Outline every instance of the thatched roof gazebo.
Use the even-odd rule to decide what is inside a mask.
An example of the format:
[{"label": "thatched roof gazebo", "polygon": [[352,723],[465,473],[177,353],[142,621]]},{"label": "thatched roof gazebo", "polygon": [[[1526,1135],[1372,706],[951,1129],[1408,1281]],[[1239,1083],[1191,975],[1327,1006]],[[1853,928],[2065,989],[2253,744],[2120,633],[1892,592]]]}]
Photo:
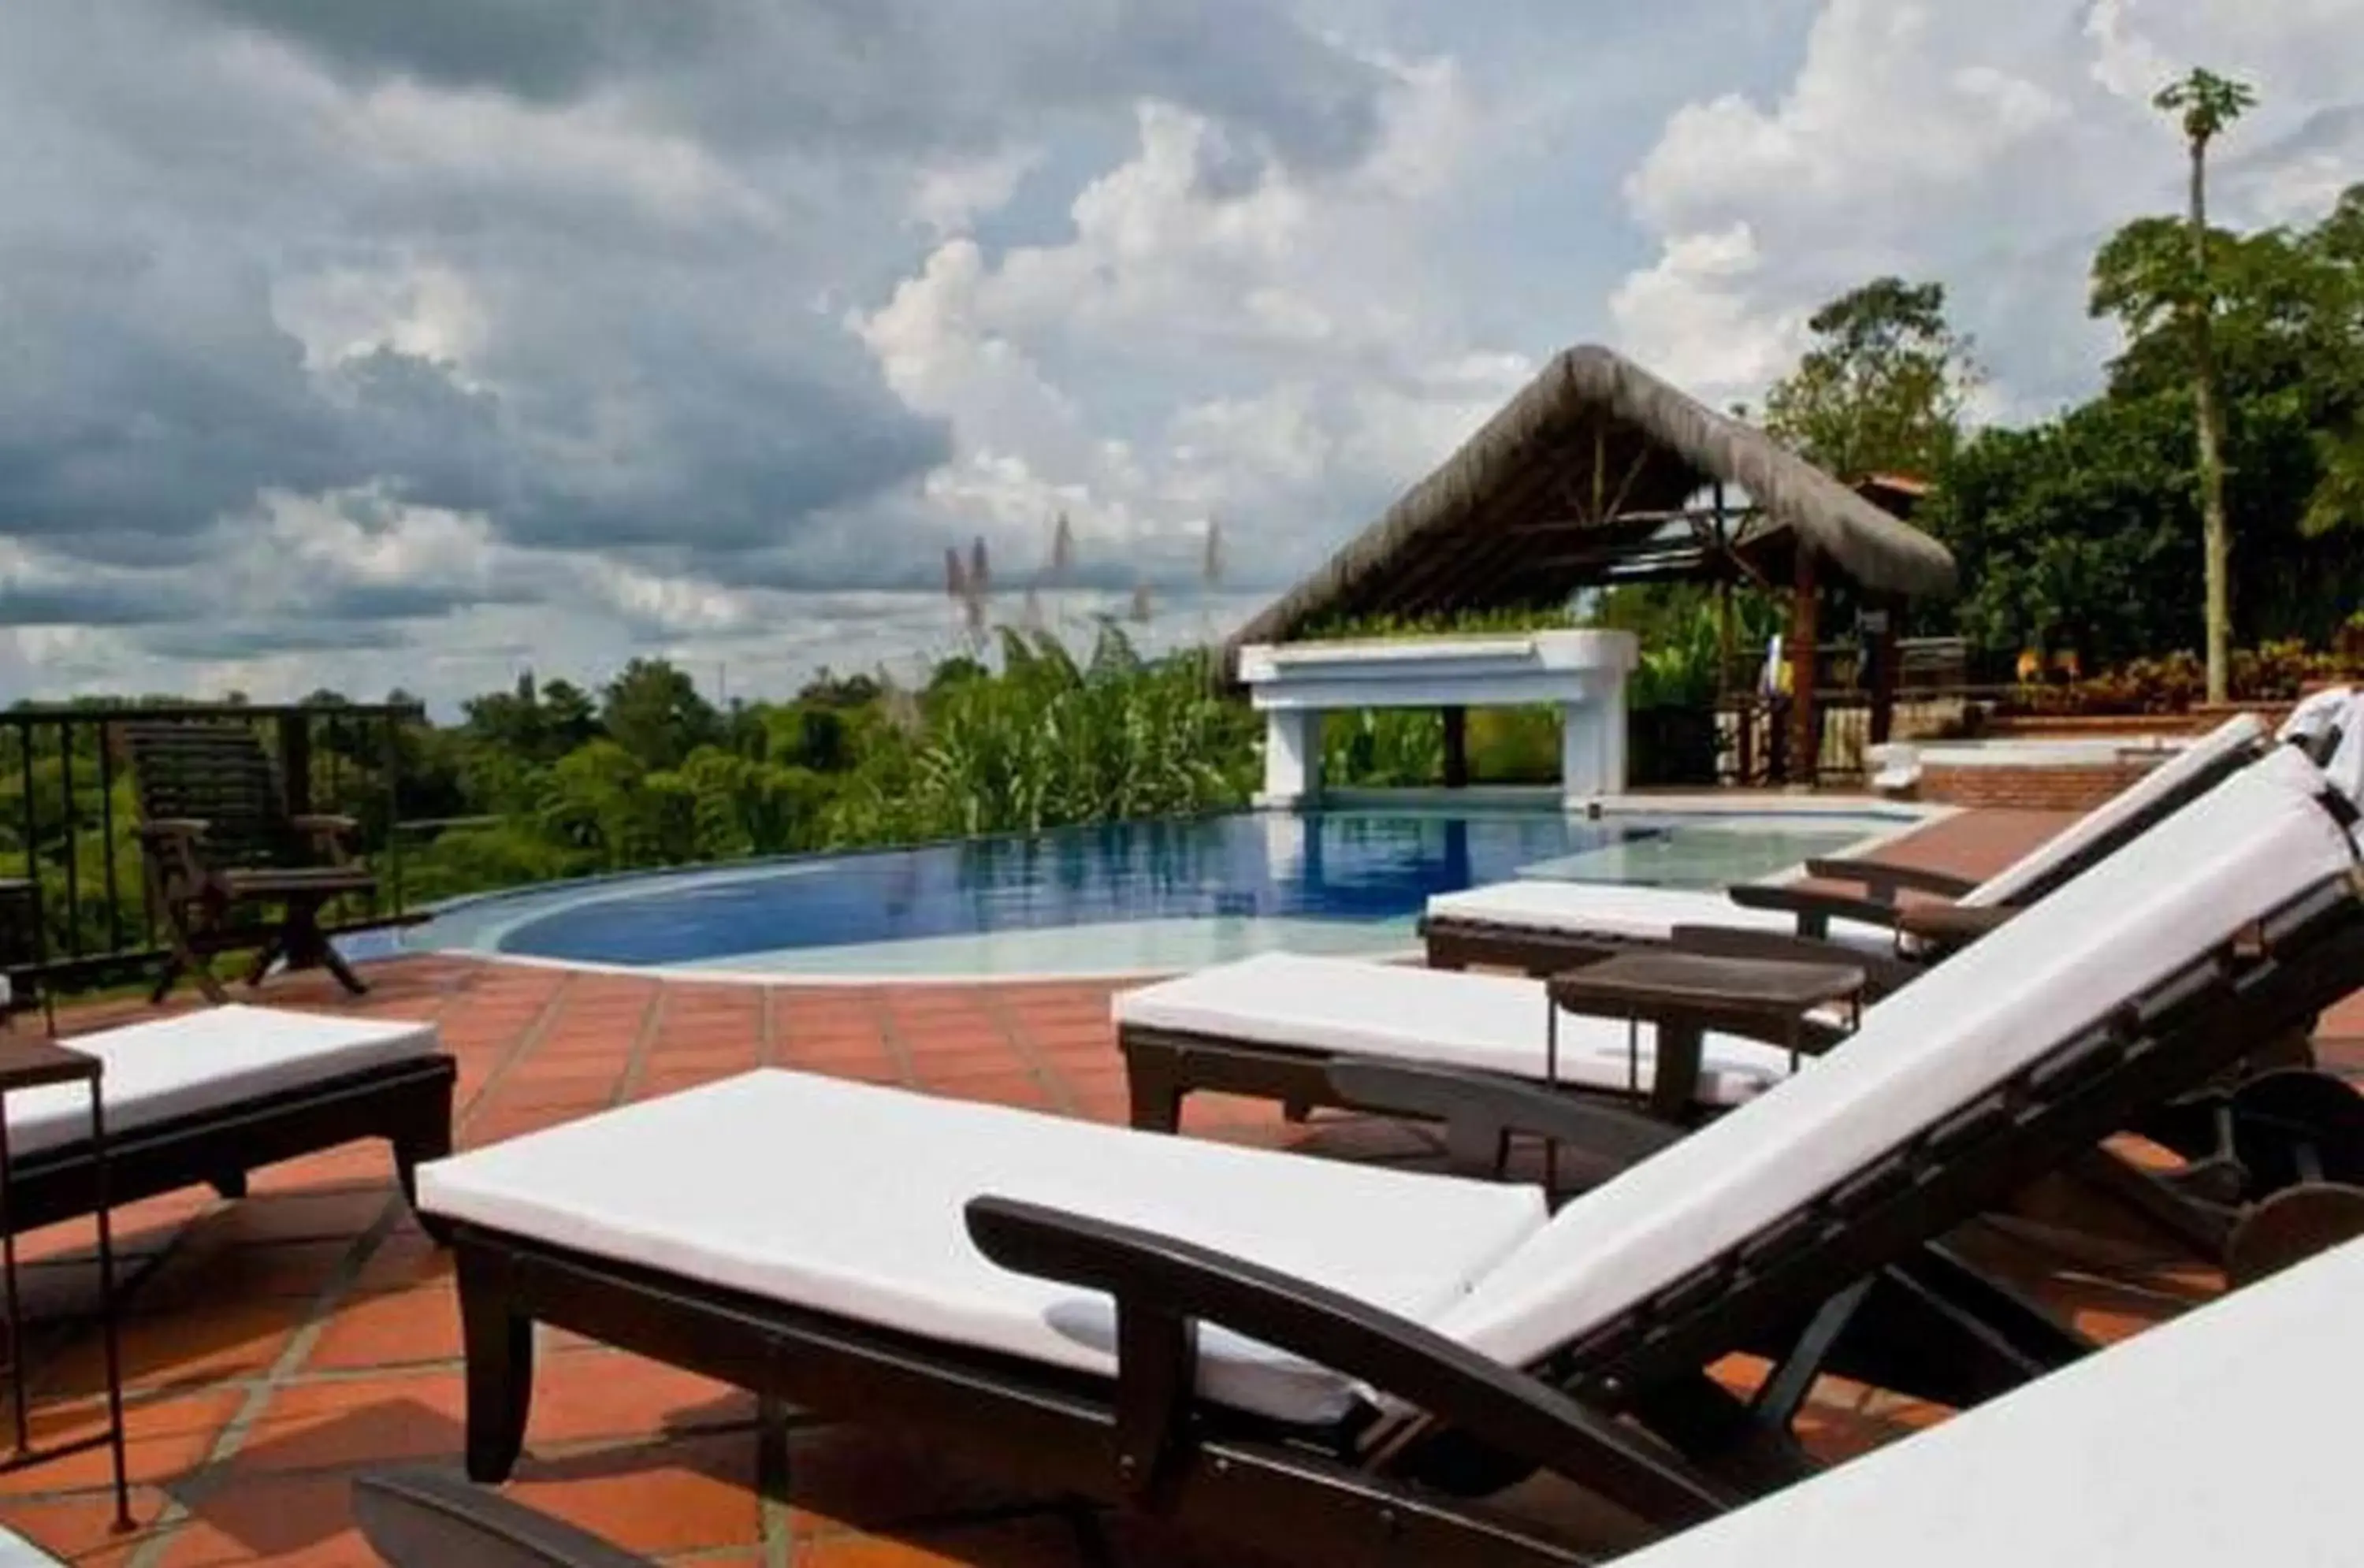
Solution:
[{"label": "thatched roof gazebo", "polygon": [[[1952,592],[1957,569],[1945,546],[1741,420],[1714,410],[1604,347],[1567,349],[1453,455],[1311,575],[1249,621],[1225,647],[1229,669],[1243,644],[1288,641],[1327,621],[1377,616],[1416,617],[1455,612],[1562,605],[1584,586],[1656,580],[1750,581],[1796,593],[1788,646],[1807,670],[1793,688],[1810,694],[1817,588],[1834,577],[1851,583],[1873,603]],[[1801,710],[1801,734],[1812,734],[1810,716]]]}]

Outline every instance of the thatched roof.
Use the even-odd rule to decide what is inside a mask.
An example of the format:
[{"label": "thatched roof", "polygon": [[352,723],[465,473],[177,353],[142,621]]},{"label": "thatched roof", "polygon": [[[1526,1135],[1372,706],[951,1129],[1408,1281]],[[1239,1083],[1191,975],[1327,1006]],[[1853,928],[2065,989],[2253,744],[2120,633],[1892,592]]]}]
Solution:
[{"label": "thatched roof", "polygon": [[[1556,605],[1585,585],[1638,575],[1709,577],[1750,572],[1786,584],[1797,539],[1811,541],[1822,571],[1880,592],[1913,595],[1950,592],[1956,565],[1945,547],[1741,421],[1713,410],[1603,347],[1567,349],[1452,456],[1312,575],[1254,618],[1230,644],[1286,640],[1324,618]],[[1745,490],[1745,515],[1721,526],[1684,508],[1708,484]]]}]

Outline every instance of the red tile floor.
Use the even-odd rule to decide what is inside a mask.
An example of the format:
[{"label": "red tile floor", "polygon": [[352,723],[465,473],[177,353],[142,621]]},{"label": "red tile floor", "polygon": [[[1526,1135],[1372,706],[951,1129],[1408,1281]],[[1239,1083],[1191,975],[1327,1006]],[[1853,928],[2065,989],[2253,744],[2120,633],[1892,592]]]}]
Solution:
[{"label": "red tile floor", "polygon": [[[381,1151],[357,1148],[261,1172],[244,1202],[187,1193],[123,1210],[118,1231],[135,1270],[125,1333],[137,1534],[110,1537],[105,1455],[98,1451],[0,1479],[0,1521],[73,1562],[154,1568],[242,1563],[372,1563],[349,1522],[348,1486],[357,1470],[394,1461],[451,1461],[461,1447],[461,1348],[449,1267],[406,1217]],[[446,960],[410,960],[375,969],[374,995],[353,1005],[304,980],[273,986],[271,1002],[434,1019],[461,1064],[461,1143],[474,1146],[768,1062],[1077,1116],[1121,1120],[1125,1099],[1103,984],[1046,984],[811,987],[681,983]],[[591,1344],[559,1342],[543,1363],[516,1494],[663,1562],[724,1565],[1065,1564],[1093,1561],[1076,1518],[857,1429],[792,1424],[783,1443],[759,1443],[752,1401],[731,1390]],[[92,1301],[88,1228],[66,1226],[28,1239],[29,1308],[54,1325],[32,1336],[39,1434],[54,1439],[97,1424],[97,1342],[70,1317]],[[2056,1259],[2020,1235],[1990,1242],[2021,1274],[2099,1331],[2133,1330],[2214,1288],[2207,1273],[2127,1249],[2104,1258]],[[1411,1129],[1344,1118],[1289,1129],[1265,1105],[1201,1095],[1188,1106],[1188,1131],[1360,1158],[1423,1159],[1432,1147]],[[1959,817],[1900,847],[1898,857],[1974,873],[1999,865],[2053,823],[2034,814]],[[1825,1386],[1813,1413],[1813,1441],[1844,1452],[1943,1415],[1861,1390]],[[1115,1530],[1115,1556],[1126,1562],[1216,1562],[1154,1532]],[[2333,1023],[2341,1060],[2364,1064],[2364,1007]],[[76,1013],[68,1029],[99,1028],[127,1008]]]}]

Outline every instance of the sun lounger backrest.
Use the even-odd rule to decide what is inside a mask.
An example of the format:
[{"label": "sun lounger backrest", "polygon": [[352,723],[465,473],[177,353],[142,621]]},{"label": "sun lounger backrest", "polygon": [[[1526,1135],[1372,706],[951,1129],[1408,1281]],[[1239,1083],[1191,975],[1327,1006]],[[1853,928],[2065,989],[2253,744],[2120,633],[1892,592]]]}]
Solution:
[{"label": "sun lounger backrest", "polygon": [[2338,686],[2314,693],[2297,702],[2276,731],[2275,738],[2278,741],[2303,743],[2319,735],[2343,720],[2356,696],[2351,687]]},{"label": "sun lounger backrest", "polygon": [[2364,808],[2364,696],[2359,696],[2348,703],[2339,721],[2339,737],[2336,748],[2324,764],[2324,772],[2334,788]]},{"label": "sun lounger backrest", "polygon": [[2239,768],[2265,738],[2264,727],[2253,714],[2238,714],[2148,772],[2127,787],[1963,897],[1962,904],[1979,906],[2024,904],[2039,899]]},{"label": "sun lounger backrest", "polygon": [[140,811],[144,820],[195,819],[207,824],[202,849],[211,864],[247,870],[301,863],[304,859],[290,824],[275,765],[253,728],[240,720],[184,722],[139,720],[120,725],[119,733],[132,768]]},{"label": "sun lounger backrest", "polygon": [[2353,869],[2356,856],[2346,833],[2321,802],[2322,773],[2292,748],[2280,749],[1881,1004],[1849,1041],[1788,1083],[1718,1119],[1572,1203],[1473,1289],[1437,1324],[1442,1331],[1509,1362],[1526,1363],[1582,1337],[1874,1166],[1897,1148],[1947,1122],[2084,1030],[2218,949],[2247,927]]}]

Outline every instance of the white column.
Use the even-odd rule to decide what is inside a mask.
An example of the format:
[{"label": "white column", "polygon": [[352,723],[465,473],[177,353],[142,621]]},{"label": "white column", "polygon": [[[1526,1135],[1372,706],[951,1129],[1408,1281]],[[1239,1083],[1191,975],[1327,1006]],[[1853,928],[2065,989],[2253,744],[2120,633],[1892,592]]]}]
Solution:
[{"label": "white column", "polygon": [[1563,806],[1573,809],[1598,796],[1622,795],[1627,787],[1627,740],[1623,680],[1614,677],[1605,680],[1580,699],[1562,703],[1562,773]]},{"label": "white column", "polygon": [[1276,813],[1262,819],[1269,873],[1277,880],[1294,880],[1304,874],[1308,854],[1307,820],[1299,815]]},{"label": "white column", "polygon": [[1629,786],[1628,756],[1629,726],[1626,704],[1626,675],[1622,669],[1605,674],[1603,690],[1596,710],[1600,714],[1600,794],[1623,795]]},{"label": "white column", "polygon": [[1599,731],[1599,705],[1579,699],[1562,704],[1562,784],[1564,806],[1573,809],[1600,792],[1601,740]]},{"label": "white column", "polygon": [[1267,709],[1265,762],[1265,787],[1255,804],[1266,806],[1294,807],[1321,793],[1321,711],[1312,709]]}]

